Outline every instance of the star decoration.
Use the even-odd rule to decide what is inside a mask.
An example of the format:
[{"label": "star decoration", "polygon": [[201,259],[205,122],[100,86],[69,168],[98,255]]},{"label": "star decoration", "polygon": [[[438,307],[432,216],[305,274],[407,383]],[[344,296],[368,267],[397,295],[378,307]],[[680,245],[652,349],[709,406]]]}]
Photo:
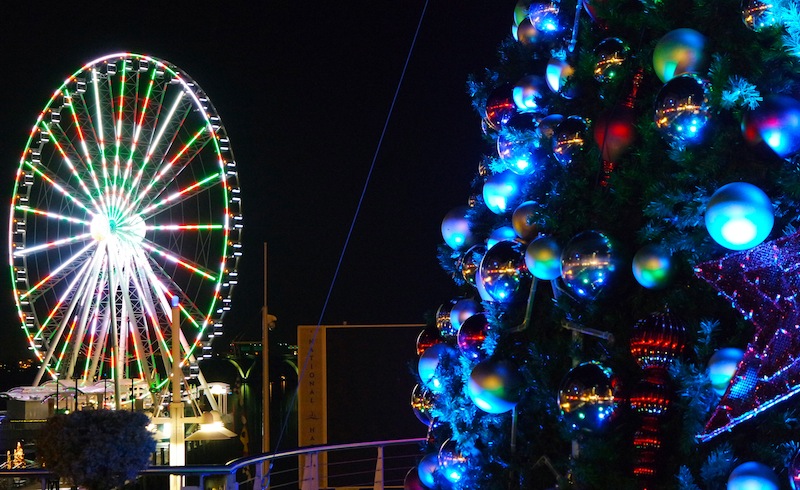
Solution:
[{"label": "star decoration", "polygon": [[756,333],[750,342],[731,382],[699,438],[706,441],[784,400],[800,392],[800,309],[798,303],[800,288],[800,232],[759,245],[747,251],[730,254],[720,259],[702,263],[695,268],[696,275],[705,280],[731,301],[732,305],[754,324]]}]

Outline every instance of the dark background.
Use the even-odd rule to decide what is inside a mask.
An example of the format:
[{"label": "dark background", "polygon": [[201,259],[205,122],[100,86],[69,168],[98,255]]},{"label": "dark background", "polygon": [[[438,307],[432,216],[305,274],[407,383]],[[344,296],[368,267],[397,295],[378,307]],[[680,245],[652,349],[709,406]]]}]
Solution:
[{"label": "dark background", "polygon": [[[225,319],[225,342],[237,338],[259,338],[262,295],[262,243],[269,243],[269,310],[279,319],[273,337],[293,341],[297,324],[317,324],[424,4],[423,0],[319,2],[272,0],[261,2],[96,2],[34,3],[28,7],[5,5],[0,25],[4,72],[0,114],[0,193],[10,202],[14,176],[29,132],[45,102],[66,77],[88,61],[110,52],[129,51],[153,55],[179,65],[209,94],[230,135],[243,189],[244,252],[231,312]],[[481,153],[488,150],[480,135],[480,122],[465,91],[466,76],[495,62],[495,47],[510,31],[514,1],[431,1],[358,218],[322,323],[416,323],[455,293],[455,288],[436,262],[442,216],[451,208],[465,203]],[[27,356],[24,336],[18,324],[7,271],[0,285],[0,360],[17,360]]]}]

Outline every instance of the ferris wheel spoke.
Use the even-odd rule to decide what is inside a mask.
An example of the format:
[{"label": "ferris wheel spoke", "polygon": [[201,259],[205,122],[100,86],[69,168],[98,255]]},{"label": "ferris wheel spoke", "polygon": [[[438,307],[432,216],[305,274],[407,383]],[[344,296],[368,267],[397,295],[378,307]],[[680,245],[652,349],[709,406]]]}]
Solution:
[{"label": "ferris wheel spoke", "polygon": [[[192,107],[190,103],[186,99],[184,91],[179,91],[172,102],[164,120],[160,120],[160,112],[157,124],[157,129],[152,140],[148,145],[144,158],[135,178],[132,183],[127,195],[128,202],[138,190],[144,176],[145,171],[149,164],[154,158],[158,159],[162,159],[162,154],[166,154],[177,136],[178,132],[175,128],[176,124],[179,128],[185,120]],[[176,114],[178,114],[178,109],[183,106],[183,110],[180,114],[179,119],[176,123]],[[163,142],[166,132],[171,132],[166,143]]]},{"label": "ferris wheel spoke", "polygon": [[134,206],[143,201],[151,191],[154,193],[147,201],[151,202],[163,192],[170,180],[166,180],[162,184],[162,180],[169,172],[172,179],[179,175],[205,147],[213,138],[213,134],[209,132],[207,127],[202,127],[184,144],[172,158],[167,159],[158,166],[158,169],[154,176],[133,202]]},{"label": "ferris wheel spoke", "polygon": [[[90,153],[85,134],[75,107],[76,100],[75,95],[65,89],[65,98],[67,102],[65,104],[69,109],[72,119],[74,127],[78,137],[83,155],[82,161],[89,173],[92,181],[99,197],[103,194],[94,167],[92,157]],[[78,94],[77,100],[84,104],[81,113],[88,117],[88,109],[82,96]],[[90,117],[88,122],[92,123]]]},{"label": "ferris wheel spoke", "polygon": [[210,271],[198,264],[194,264],[186,258],[180,258],[152,242],[148,240],[144,240],[141,244],[142,247],[155,254],[165,259],[170,262],[177,264],[190,271],[208,280],[216,282],[218,278]]},{"label": "ferris wheel spoke", "polygon": [[206,318],[192,300],[188,297],[180,286],[175,282],[170,274],[166,271],[151,257],[146,257],[147,268],[158,287],[161,291],[161,295],[164,299],[165,314],[171,314],[171,307],[166,299],[168,295],[174,294],[178,295],[180,300],[179,309],[186,319],[198,330],[202,330],[208,322]]},{"label": "ferris wheel spoke", "polygon": [[79,207],[89,214],[92,215],[96,214],[96,210],[91,210],[86,203],[82,201],[77,197],[78,193],[68,184],[55,175],[48,175],[48,173],[37,165],[30,161],[24,161],[22,165],[32,171],[49,185],[48,186],[55,190],[71,203]]},{"label": "ferris wheel spoke", "polygon": [[201,230],[219,230],[224,229],[224,225],[212,224],[183,224],[179,225],[145,225],[145,230],[164,231],[178,231]]},{"label": "ferris wheel spoke", "polygon": [[196,182],[155,202],[153,202],[139,212],[139,214],[144,220],[148,217],[153,216],[201,193],[210,188],[222,182],[223,173],[215,173]]},{"label": "ferris wheel spoke", "polygon": [[105,198],[108,202],[108,193],[110,189],[109,182],[109,175],[105,144],[105,134],[102,110],[103,106],[100,100],[100,85],[98,77],[98,69],[92,68],[93,91],[95,103],[95,120],[93,127],[95,128],[98,148],[100,152],[102,174],[103,178],[103,188],[106,194]]},{"label": "ferris wheel spoke", "polygon": [[76,242],[91,239],[91,233],[85,233],[77,235],[29,247],[21,248],[16,249],[13,253],[13,257],[23,257],[43,251],[56,248]]},{"label": "ferris wheel spoke", "polygon": [[43,293],[49,290],[78,267],[82,265],[90,256],[86,253],[95,246],[96,242],[90,242],[80,250],[60,264],[57,268],[23,293],[18,296],[20,300],[28,299],[29,301],[35,299]]},{"label": "ferris wheel spoke", "polygon": [[[138,117],[135,121],[135,125],[128,156],[120,188],[124,190],[128,179],[133,177],[132,175],[134,158],[137,153],[139,143],[145,123],[145,118],[151,105],[151,97],[155,86],[156,76],[158,72],[157,67],[154,67],[149,71],[150,75],[141,105],[136,104],[134,107],[138,110]],[[119,197],[124,197],[121,192]],[[138,92],[136,99],[138,102]],[[138,82],[136,85],[138,91]]]},{"label": "ferris wheel spoke", "polygon": [[80,219],[40,209],[33,208],[26,205],[18,205],[13,208],[27,214],[32,214],[42,216],[56,220],[59,220],[77,224],[81,224],[86,226],[90,226],[90,222]]},{"label": "ferris wheel spoke", "polygon": [[[85,345],[85,339],[89,324],[89,316],[96,313],[96,306],[99,302],[101,297],[101,292],[98,288],[102,281],[103,277],[98,268],[103,261],[97,261],[94,268],[90,273],[91,281],[87,286],[85,290],[86,294],[83,299],[79,322],[79,329],[76,336],[72,341],[73,345],[80,346]],[[70,377],[74,374],[74,370],[77,365],[80,352],[80,348],[75,348],[72,353],[70,364],[70,372],[68,373]],[[82,376],[85,381],[88,378],[84,368]],[[88,363],[91,351],[87,352],[87,361]]]}]

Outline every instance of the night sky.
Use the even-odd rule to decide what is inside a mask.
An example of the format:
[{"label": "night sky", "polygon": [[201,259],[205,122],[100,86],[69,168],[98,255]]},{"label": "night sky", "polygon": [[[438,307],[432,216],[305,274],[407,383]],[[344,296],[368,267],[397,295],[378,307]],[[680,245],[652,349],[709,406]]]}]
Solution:
[{"label": "night sky", "polygon": [[[297,324],[317,324],[360,195],[424,4],[424,0],[319,2],[272,0],[260,2],[197,2],[119,3],[65,2],[57,9],[5,6],[0,20],[3,78],[0,191],[9,203],[19,157],[37,115],[60,82],[86,62],[107,53],[131,50],[170,61],[184,70],[208,93],[230,135],[242,186],[245,246],[231,312],[225,318],[225,339],[259,337],[262,290],[262,243],[269,243],[269,310],[278,317],[277,339],[293,340]],[[478,161],[487,148],[480,135],[480,122],[465,91],[466,76],[496,62],[496,45],[508,34],[515,1],[433,1],[431,1],[342,266],[322,323],[416,323],[457,291],[438,266],[436,255],[442,216],[454,206],[465,204]],[[7,265],[0,289],[0,359],[19,359],[28,355],[14,309]],[[3,231],[5,256],[8,239]]]}]

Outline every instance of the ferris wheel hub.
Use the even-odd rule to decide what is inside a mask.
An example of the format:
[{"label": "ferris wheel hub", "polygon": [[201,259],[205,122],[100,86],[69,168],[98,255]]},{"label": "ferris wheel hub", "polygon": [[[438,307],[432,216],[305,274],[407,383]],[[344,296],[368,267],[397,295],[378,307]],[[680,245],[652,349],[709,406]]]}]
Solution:
[{"label": "ferris wheel hub", "polygon": [[116,229],[116,222],[105,215],[98,214],[91,220],[90,231],[92,237],[95,241],[102,242],[107,240],[114,236]]}]

